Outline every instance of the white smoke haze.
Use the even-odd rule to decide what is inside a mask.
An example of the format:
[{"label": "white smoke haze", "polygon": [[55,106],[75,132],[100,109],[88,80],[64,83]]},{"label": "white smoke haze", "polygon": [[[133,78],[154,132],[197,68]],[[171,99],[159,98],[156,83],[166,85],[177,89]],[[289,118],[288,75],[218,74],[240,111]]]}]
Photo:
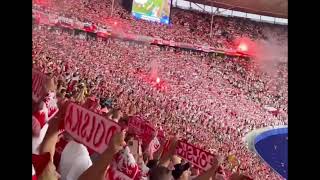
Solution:
[{"label": "white smoke haze", "polygon": [[156,79],[158,76],[158,72],[159,64],[157,60],[155,59],[153,59],[150,64],[150,75],[151,79]]},{"label": "white smoke haze", "polygon": [[275,73],[276,67],[280,63],[287,63],[288,61],[288,49],[287,38],[279,40],[281,37],[277,37],[277,33],[273,32],[270,30],[265,30],[264,34],[265,34],[267,40],[261,40],[255,41],[256,46],[253,60],[258,66],[260,70],[267,73],[271,75]]}]

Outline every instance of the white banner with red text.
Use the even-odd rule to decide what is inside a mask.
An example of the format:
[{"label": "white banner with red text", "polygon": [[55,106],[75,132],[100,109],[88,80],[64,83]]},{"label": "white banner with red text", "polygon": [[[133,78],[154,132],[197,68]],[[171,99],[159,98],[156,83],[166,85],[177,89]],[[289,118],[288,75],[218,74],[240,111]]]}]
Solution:
[{"label": "white banner with red text", "polygon": [[90,148],[96,152],[101,153],[105,151],[112,136],[117,132],[121,132],[121,127],[115,122],[99,115],[74,103],[70,103],[67,107],[65,116],[64,121],[64,125],[65,129],[74,139]]}]

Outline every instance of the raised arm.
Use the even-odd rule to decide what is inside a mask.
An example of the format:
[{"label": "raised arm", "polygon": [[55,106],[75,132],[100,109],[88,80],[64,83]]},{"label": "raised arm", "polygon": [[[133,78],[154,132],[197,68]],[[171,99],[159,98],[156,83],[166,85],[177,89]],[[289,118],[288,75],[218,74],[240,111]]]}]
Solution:
[{"label": "raised arm", "polygon": [[215,180],[215,176],[218,169],[219,165],[218,161],[216,157],[214,157],[213,162],[214,160],[212,167],[208,170],[199,176],[192,180],[209,180],[211,178],[212,178],[211,180]]},{"label": "raised arm", "polygon": [[161,156],[161,154],[162,154],[164,149],[165,143],[163,144],[161,144],[159,149],[154,153],[153,158],[154,159],[155,159],[159,160]]},{"label": "raised arm", "polygon": [[105,180],[106,175],[106,171],[113,158],[114,155],[122,149],[125,144],[125,132],[121,131],[123,132],[116,133],[112,138],[110,142],[108,147],[93,164],[93,165],[86,170],[79,178],[78,180]]},{"label": "raised arm", "polygon": [[42,154],[48,152],[49,152],[51,156],[51,160],[53,161],[53,156],[55,152],[55,148],[56,144],[58,141],[59,130],[60,124],[63,120],[68,103],[65,103],[60,109],[60,110],[56,117],[49,121],[49,126],[45,136],[42,143],[41,144],[39,150],[40,154]]},{"label": "raised arm", "polygon": [[160,160],[159,165],[161,166],[168,167],[170,162],[171,157],[174,155],[178,142],[178,138],[176,137],[172,138],[171,137],[170,144],[167,151],[163,153],[163,155]]}]

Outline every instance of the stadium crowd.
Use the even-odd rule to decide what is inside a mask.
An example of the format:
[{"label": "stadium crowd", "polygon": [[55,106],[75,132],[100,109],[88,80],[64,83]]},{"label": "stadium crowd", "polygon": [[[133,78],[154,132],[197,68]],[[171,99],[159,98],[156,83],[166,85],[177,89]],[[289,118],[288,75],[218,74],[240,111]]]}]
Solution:
[{"label": "stadium crowd", "polygon": [[[286,107],[286,90],[283,85],[278,87],[283,89],[272,89],[267,87],[271,78],[265,74],[258,75],[253,69],[244,69],[251,64],[242,58],[231,62],[227,57],[211,57],[206,54],[172,49],[166,50],[157,46],[149,46],[111,39],[105,40],[89,36],[87,41],[85,35],[70,35],[74,33],[58,29],[38,26],[33,30],[34,68],[40,69],[44,73],[58,77],[59,85],[58,97],[72,99],[77,102],[84,104],[87,97],[96,97],[100,99],[101,105],[94,109],[97,113],[110,112],[109,117],[117,120],[124,115],[141,114],[170,134],[179,134],[187,138],[190,142],[204,149],[208,149],[213,153],[222,155],[226,157],[233,154],[241,161],[240,169],[252,175],[270,176],[270,169],[265,166],[247,150],[241,138],[248,132],[253,129],[273,125],[280,125],[287,124]],[[166,90],[157,89],[147,78],[152,68],[153,60],[158,62],[158,75],[166,84]],[[281,113],[276,116],[267,112],[261,107],[266,104],[272,105],[280,109]],[[286,66],[279,64],[279,73],[286,74]],[[278,78],[286,78],[285,75]],[[107,112],[104,104],[107,104]]]},{"label": "stadium crowd", "polygon": [[227,49],[234,48],[233,40],[240,37],[248,37],[254,40],[267,38],[266,33],[270,34],[270,37],[274,37],[278,39],[280,43],[284,43],[286,41],[287,33],[285,26],[277,25],[269,25],[266,23],[262,23],[251,21],[247,19],[234,17],[233,18],[229,18],[221,16],[215,16],[213,19],[213,24],[212,35],[210,38],[210,29],[211,15],[200,12],[188,11],[174,7],[171,11],[171,24],[167,26],[157,23],[134,19],[131,14],[120,5],[120,1],[115,1],[113,15],[111,18],[111,1],[91,0],[75,0],[69,1],[61,0],[57,1],[45,0],[35,0],[33,6],[35,8],[49,12],[54,12],[62,16],[79,20],[85,22],[91,22],[101,27],[111,27],[118,32],[138,34],[161,38],[165,40],[172,40],[178,42],[206,45],[221,49]]},{"label": "stadium crowd", "polygon": [[[98,38],[87,33],[53,27],[34,25],[32,42],[33,50],[33,68],[37,69],[50,76],[55,78],[57,85],[56,91],[59,105],[63,106],[63,102],[74,101],[92,110],[117,122],[126,116],[139,115],[143,116],[159,129],[163,129],[166,135],[177,135],[184,138],[193,144],[225,158],[221,165],[227,171],[235,171],[227,160],[231,156],[236,157],[239,163],[235,169],[256,179],[282,179],[247,148],[242,138],[250,131],[262,127],[284,125],[288,123],[287,110],[287,64],[279,61],[274,65],[272,73],[262,71],[255,62],[246,59],[158,46],[135,43],[112,38],[106,39]],[[94,0],[74,0],[72,1],[41,1],[49,11],[54,11],[67,17],[77,18],[85,21],[94,22],[100,26],[117,21],[119,30],[137,34],[148,35],[165,39],[192,43],[207,44],[221,48],[228,48],[232,46],[232,40],[236,37],[242,36],[258,39],[264,39],[264,30],[272,28],[272,32],[276,34],[280,45],[286,38],[286,30],[282,27],[275,25],[269,25],[236,18],[214,17],[214,34],[212,38],[208,36],[210,28],[210,18],[199,13],[176,9],[172,11],[172,25],[168,26],[133,19],[123,8],[116,4],[114,13],[114,17],[110,18],[110,2]],[[277,109],[276,113],[271,113],[263,107],[271,106]],[[160,83],[155,80],[156,76],[160,78]],[[43,6],[36,6],[43,10]]]}]

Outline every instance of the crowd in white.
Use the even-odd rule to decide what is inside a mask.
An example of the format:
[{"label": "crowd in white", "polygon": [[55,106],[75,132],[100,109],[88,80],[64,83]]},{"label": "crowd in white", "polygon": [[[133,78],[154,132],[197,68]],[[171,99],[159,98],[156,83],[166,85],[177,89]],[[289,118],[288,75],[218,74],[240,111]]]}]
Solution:
[{"label": "crowd in white", "polygon": [[[273,65],[273,73],[264,72],[254,61],[246,59],[151,45],[142,44],[114,39],[104,39],[91,36],[83,32],[76,32],[59,28],[35,25],[33,29],[33,67],[57,79],[58,83],[57,97],[61,100],[71,100],[84,105],[88,99],[94,97],[100,100],[100,105],[94,107],[93,111],[107,116],[116,121],[127,115],[141,115],[168,134],[178,134],[197,146],[224,157],[235,156],[240,163],[238,170],[257,179],[265,180],[280,179],[270,168],[251,152],[246,147],[242,139],[249,131],[262,127],[284,125],[288,124],[287,109],[287,62],[278,62]],[[114,17],[110,18],[110,2],[95,0],[75,0],[71,1],[42,1],[50,11],[56,11],[67,17],[72,17],[96,23],[101,26],[109,21],[119,21],[119,29],[132,33],[152,36],[170,40],[193,43],[207,43],[215,47],[226,48],[232,44],[232,38],[244,36],[254,39],[265,39],[263,33],[265,29],[272,29],[278,36],[279,43],[287,38],[285,27],[264,24],[236,18],[214,17],[214,34],[212,38],[208,36],[210,28],[209,18],[198,13],[177,9],[172,10],[172,25],[168,26],[133,19],[130,14],[116,4],[114,13]],[[153,79],[149,80],[153,71],[161,81],[162,90]],[[268,112],[264,106],[271,106],[277,110],[276,114]]]},{"label": "crowd in white", "polygon": [[[162,51],[159,47],[134,44],[113,40],[106,41],[101,39],[91,40],[86,40],[59,30],[51,31],[45,28],[34,30],[33,42],[35,52],[34,67],[52,75],[59,77],[61,84],[60,89],[66,89],[66,97],[73,98],[77,101],[84,103],[86,97],[94,96],[112,101],[112,109],[118,110],[113,113],[115,119],[119,119],[122,114],[141,114],[151,121],[164,129],[167,133],[179,133],[187,138],[192,143],[216,153],[226,155],[235,154],[241,163],[241,168],[253,175],[258,171],[262,175],[270,175],[269,169],[264,167],[258,159],[248,152],[241,139],[246,133],[253,129],[273,125],[282,125],[287,123],[286,106],[286,94],[278,94],[286,91],[282,84],[280,91],[276,89],[268,91],[267,84],[270,77],[264,74],[259,74],[253,69],[245,70],[246,66],[241,66],[239,62],[249,66],[250,62],[240,59],[233,61],[220,57],[211,57],[201,53],[171,50]],[[158,76],[166,83],[167,87],[166,91],[159,90],[143,78],[149,75],[152,61],[158,61]],[[263,108],[266,102],[280,109],[280,113],[276,117]],[[87,93],[79,89],[77,85],[84,83]],[[285,73],[286,65],[279,65],[279,72]],[[71,79],[80,77],[79,82],[72,86]]]},{"label": "crowd in white", "polygon": [[234,47],[233,40],[240,37],[247,37],[254,40],[259,39],[266,39],[266,30],[270,33],[282,43],[286,42],[287,33],[286,26],[277,25],[257,22],[246,19],[233,17],[229,18],[221,16],[214,16],[213,21],[212,36],[210,36],[210,31],[211,15],[198,12],[188,11],[182,9],[174,8],[171,11],[170,20],[171,18],[171,24],[167,25],[134,19],[131,14],[120,5],[120,1],[115,1],[112,17],[110,17],[112,4],[111,1],[91,0],[75,0],[67,1],[61,0],[57,1],[49,0],[34,0],[34,8],[40,9],[49,12],[54,12],[62,16],[77,19],[83,22],[91,22],[100,27],[112,26],[117,32],[130,33],[161,38],[165,40],[172,40],[172,41],[206,45],[221,49],[229,49]]}]

